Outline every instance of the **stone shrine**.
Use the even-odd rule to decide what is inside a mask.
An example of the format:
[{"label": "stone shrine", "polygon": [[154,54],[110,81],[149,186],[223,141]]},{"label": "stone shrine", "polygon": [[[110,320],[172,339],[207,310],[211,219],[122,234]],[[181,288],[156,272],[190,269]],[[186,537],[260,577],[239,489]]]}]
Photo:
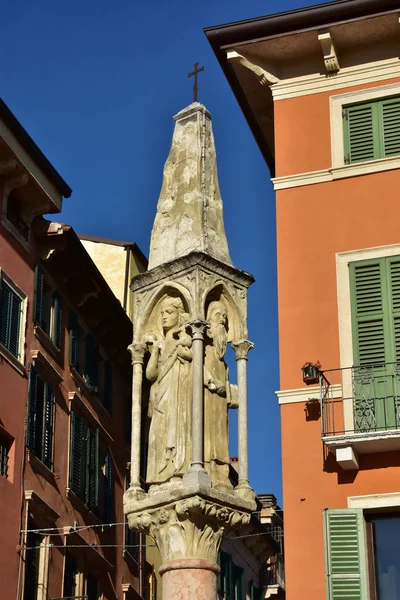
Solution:
[{"label": "stone shrine", "polygon": [[[256,509],[255,495],[248,482],[246,357],[253,344],[247,340],[247,290],[253,281],[252,275],[234,267],[231,262],[224,228],[222,204],[217,177],[216,157],[210,114],[202,104],[195,102],[175,115],[175,127],[170,153],[165,165],[163,182],[151,238],[149,270],[135,277],[131,286],[134,296],[134,339],[131,347],[133,370],[131,484],[124,497],[124,509],[130,528],[144,532],[153,538],[161,554],[162,593],[164,600],[215,600],[217,596],[218,551],[223,535],[250,521],[251,512]],[[228,412],[230,408],[238,408],[239,481],[234,489],[229,479]],[[232,385],[224,358],[228,342],[236,352],[238,385]]]}]

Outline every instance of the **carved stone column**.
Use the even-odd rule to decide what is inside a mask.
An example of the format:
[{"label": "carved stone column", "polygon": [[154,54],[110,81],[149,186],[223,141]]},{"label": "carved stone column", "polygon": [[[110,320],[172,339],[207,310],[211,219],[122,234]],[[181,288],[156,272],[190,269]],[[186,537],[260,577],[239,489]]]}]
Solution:
[{"label": "carved stone column", "polygon": [[237,374],[239,401],[238,426],[238,442],[239,468],[238,472],[239,478],[238,485],[235,489],[236,493],[244,497],[254,497],[254,492],[249,485],[248,464],[248,424],[247,401],[247,364],[248,352],[254,347],[253,343],[247,340],[238,340],[231,343],[236,354],[237,368]]},{"label": "carved stone column", "polygon": [[188,329],[192,336],[192,350],[193,354],[192,363],[192,451],[191,464],[189,470],[185,474],[183,480],[184,485],[189,485],[202,484],[211,487],[211,480],[210,476],[204,468],[204,442],[203,438],[204,422],[204,332],[209,327],[209,323],[201,319],[194,319],[188,323]]},{"label": "carved stone column", "polygon": [[141,448],[141,418],[142,396],[143,364],[146,345],[141,343],[134,343],[127,348],[131,352],[132,358],[133,371],[132,392],[132,416],[131,439],[131,453],[130,486],[128,494],[139,499],[144,497],[145,493],[141,486],[140,478]]}]

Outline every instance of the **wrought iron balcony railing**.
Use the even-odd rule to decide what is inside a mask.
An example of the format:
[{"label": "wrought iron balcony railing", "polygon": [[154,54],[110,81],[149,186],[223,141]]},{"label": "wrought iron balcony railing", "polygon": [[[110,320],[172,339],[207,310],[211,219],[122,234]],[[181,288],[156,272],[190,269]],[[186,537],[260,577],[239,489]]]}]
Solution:
[{"label": "wrought iron balcony railing", "polygon": [[323,371],[320,376],[320,391],[322,434],[324,438],[347,435],[385,432],[392,430],[400,429],[400,363],[385,363]]},{"label": "wrought iron balcony railing", "polygon": [[285,588],[285,578],[283,557],[280,555],[278,555],[275,561],[268,570],[267,582],[267,586],[274,586],[278,585],[283,591]]}]

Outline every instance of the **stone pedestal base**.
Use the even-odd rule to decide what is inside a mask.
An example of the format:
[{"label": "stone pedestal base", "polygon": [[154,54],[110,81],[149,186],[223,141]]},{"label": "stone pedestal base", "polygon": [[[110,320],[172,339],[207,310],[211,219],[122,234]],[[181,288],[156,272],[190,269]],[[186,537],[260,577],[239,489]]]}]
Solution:
[{"label": "stone pedestal base", "polygon": [[220,568],[215,562],[201,559],[193,559],[188,558],[168,561],[161,565],[160,570],[162,577],[162,600],[216,600],[217,596],[217,578]]}]

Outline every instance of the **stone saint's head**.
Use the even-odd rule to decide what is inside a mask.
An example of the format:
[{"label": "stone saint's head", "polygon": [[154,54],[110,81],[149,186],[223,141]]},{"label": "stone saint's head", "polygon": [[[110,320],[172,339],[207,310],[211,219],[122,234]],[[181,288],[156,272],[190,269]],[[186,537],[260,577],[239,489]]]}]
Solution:
[{"label": "stone saint's head", "polygon": [[223,301],[214,301],[210,303],[207,312],[207,319],[210,323],[210,329],[208,330],[208,334],[213,340],[215,351],[219,359],[222,359],[226,350],[227,340],[228,318],[227,309]]},{"label": "stone saint's head", "polygon": [[165,331],[178,327],[182,324],[182,317],[184,313],[184,307],[181,298],[177,297],[166,297],[161,304],[161,312],[162,326]]}]

